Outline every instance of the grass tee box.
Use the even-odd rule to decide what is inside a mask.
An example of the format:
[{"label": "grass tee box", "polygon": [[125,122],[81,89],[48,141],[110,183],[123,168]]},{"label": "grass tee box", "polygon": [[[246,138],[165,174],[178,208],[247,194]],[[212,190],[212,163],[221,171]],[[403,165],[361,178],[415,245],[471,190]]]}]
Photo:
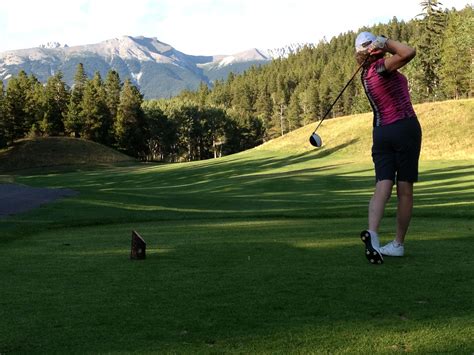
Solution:
[{"label": "grass tee box", "polygon": [[[452,153],[457,159],[423,159],[419,183],[415,186],[415,208],[403,258],[386,258],[383,266],[368,265],[358,233],[366,226],[367,204],[373,189],[373,170],[367,152],[365,128],[356,142],[351,136],[356,119],[359,127],[370,123],[370,116],[324,122],[327,145],[319,150],[294,150],[290,144],[282,145],[286,137],[253,150],[219,159],[181,164],[128,166],[14,175],[15,182],[31,186],[74,189],[78,195],[0,221],[0,353],[383,353],[411,352],[416,353],[471,354],[474,350],[473,277],[472,239],[474,235],[474,170],[468,137],[456,131],[466,150]],[[146,260],[130,261],[130,231],[136,230],[147,243]],[[391,201],[380,231],[382,242],[393,239],[396,205]],[[424,149],[431,147],[428,115],[419,117],[427,132]],[[465,131],[473,124],[470,115]],[[456,120],[460,117],[447,116],[446,120]],[[343,125],[351,130],[343,135]],[[435,154],[425,150],[425,157]]]}]

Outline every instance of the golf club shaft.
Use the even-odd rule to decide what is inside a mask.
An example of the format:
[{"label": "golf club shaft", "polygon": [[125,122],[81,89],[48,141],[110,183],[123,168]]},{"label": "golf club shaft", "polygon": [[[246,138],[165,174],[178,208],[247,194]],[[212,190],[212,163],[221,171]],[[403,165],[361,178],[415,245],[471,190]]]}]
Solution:
[{"label": "golf club shaft", "polygon": [[315,133],[322,123],[327,116],[331,111],[333,107],[338,100],[342,95],[346,89],[350,84],[359,71],[363,66],[367,60],[367,57],[362,64],[358,67],[356,71],[347,83],[339,94],[331,105],[330,107],[324,115],[322,119],[320,121],[313,133]]}]

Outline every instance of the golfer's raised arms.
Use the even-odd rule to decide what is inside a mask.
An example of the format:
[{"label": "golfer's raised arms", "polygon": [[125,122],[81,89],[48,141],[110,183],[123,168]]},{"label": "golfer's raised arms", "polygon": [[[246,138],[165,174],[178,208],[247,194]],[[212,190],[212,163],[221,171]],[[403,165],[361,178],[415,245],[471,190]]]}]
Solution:
[{"label": "golfer's raised arms", "polygon": [[415,49],[407,45],[394,40],[388,39],[385,44],[385,50],[393,55],[386,58],[384,64],[387,71],[392,72],[402,67],[409,62],[415,57],[416,53]]}]

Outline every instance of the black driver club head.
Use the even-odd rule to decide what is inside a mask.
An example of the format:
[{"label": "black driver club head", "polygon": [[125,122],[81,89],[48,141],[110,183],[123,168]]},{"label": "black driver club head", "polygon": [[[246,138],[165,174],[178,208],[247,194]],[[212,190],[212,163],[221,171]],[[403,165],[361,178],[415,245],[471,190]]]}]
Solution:
[{"label": "black driver club head", "polygon": [[322,140],[320,136],[317,133],[313,132],[309,140],[311,145],[315,147],[320,148],[322,145]]}]

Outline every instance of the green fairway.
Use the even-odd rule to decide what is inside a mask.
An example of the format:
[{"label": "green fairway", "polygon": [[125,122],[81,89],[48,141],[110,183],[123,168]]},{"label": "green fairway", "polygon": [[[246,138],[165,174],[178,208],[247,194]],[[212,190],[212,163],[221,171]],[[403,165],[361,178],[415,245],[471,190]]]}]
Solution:
[{"label": "green fairway", "polygon": [[[0,175],[0,183],[16,183],[38,187],[75,189],[79,194],[21,214],[0,219],[0,354],[21,353],[283,353],[394,353],[398,352],[472,354],[474,350],[473,270],[474,178],[472,132],[474,120],[474,99],[420,105],[417,109],[424,131],[419,183],[415,184],[415,208],[403,258],[386,257],[383,265],[369,265],[358,233],[367,227],[367,206],[374,187],[373,167],[370,161],[370,114],[331,120],[321,127],[324,147],[315,151],[307,141],[314,125],[308,126],[249,151],[214,160],[175,164],[142,164],[126,162],[101,168],[81,165],[59,166]],[[393,239],[395,231],[396,196],[388,204],[380,232],[382,244]],[[132,230],[137,230],[147,242],[147,260],[135,261],[129,259]],[[20,156],[4,155],[5,161],[14,157],[18,167],[24,160]]]}]

